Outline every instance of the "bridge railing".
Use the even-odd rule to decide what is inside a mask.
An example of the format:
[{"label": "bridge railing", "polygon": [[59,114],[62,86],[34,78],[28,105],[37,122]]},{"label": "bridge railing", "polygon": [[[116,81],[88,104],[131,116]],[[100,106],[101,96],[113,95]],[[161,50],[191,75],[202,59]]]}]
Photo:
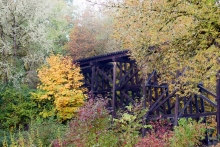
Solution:
[{"label": "bridge railing", "polygon": [[144,107],[148,107],[149,110],[145,116],[146,121],[147,120],[152,120],[160,118],[169,118],[174,125],[178,125],[178,122],[179,118],[184,118],[182,117],[188,118],[190,117],[195,119],[198,120],[202,118],[204,123],[206,122],[206,117],[211,116],[216,116],[217,124],[217,136],[220,135],[220,78],[217,79],[216,83],[216,89],[217,89],[216,93],[214,93],[205,88],[202,83],[199,83],[198,86],[199,90],[199,94],[197,94],[186,96],[180,96],[177,94],[177,90],[172,91],[174,92],[169,93],[169,88],[167,84],[163,84],[159,85],[157,81],[157,76],[158,78],[156,71],[154,71],[145,82],[145,86],[143,88]]}]

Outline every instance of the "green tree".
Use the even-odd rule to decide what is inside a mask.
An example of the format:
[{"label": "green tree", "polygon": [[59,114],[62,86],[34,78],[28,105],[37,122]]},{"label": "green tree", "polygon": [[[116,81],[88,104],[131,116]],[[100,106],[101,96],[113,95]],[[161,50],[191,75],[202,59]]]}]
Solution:
[{"label": "green tree", "polygon": [[52,10],[52,14],[50,17],[49,26],[47,26],[47,33],[50,40],[52,40],[53,44],[53,53],[56,54],[66,54],[66,53],[64,49],[64,45],[68,42],[68,38],[67,36],[72,28],[73,22],[69,21],[69,17],[73,14],[72,9],[76,9],[68,5],[63,1],[61,0],[62,1],[57,1],[56,5],[54,6]]},{"label": "green tree", "polygon": [[[31,90],[26,86],[23,85],[19,90],[12,87],[8,87],[1,89],[0,94],[0,130],[5,130],[10,129],[14,131],[20,126],[27,125],[30,121],[32,119],[36,117],[38,112],[36,103],[31,99],[31,94],[29,93],[33,90]],[[1,134],[0,132],[0,138],[3,137],[3,133]]]},{"label": "green tree", "polygon": [[[60,8],[59,10],[60,3],[59,1],[41,0],[17,0],[15,1],[11,0],[7,1],[3,0],[0,0],[0,6],[1,10],[0,15],[0,53],[1,51],[0,60],[0,75],[1,81],[4,81],[4,83],[13,83],[14,86],[17,86],[21,83],[28,82],[30,76],[33,75],[37,67],[43,63],[45,58],[51,51],[53,47],[53,43],[56,42],[60,35],[61,34],[57,32],[61,30],[59,27],[59,20],[56,20],[57,16],[60,16]],[[51,34],[55,34],[56,35],[52,37]],[[58,27],[58,31],[53,31],[57,29]]]}]

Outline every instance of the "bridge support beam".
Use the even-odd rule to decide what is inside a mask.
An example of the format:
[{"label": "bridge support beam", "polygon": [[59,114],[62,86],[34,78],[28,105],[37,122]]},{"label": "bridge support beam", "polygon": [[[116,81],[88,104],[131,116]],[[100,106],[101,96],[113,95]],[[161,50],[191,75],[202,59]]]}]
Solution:
[{"label": "bridge support beam", "polygon": [[91,98],[94,98],[94,93],[93,95],[94,89],[95,83],[94,85],[95,81],[95,68],[96,68],[94,63],[90,63],[92,70],[91,77],[91,81],[90,85],[91,89],[90,89],[92,96],[91,94]]},{"label": "bridge support beam", "polygon": [[177,126],[178,124],[178,119],[179,105],[179,95],[176,95],[175,109],[174,120],[174,126]]},{"label": "bridge support beam", "polygon": [[[145,110],[147,106],[146,105],[147,102],[146,97],[147,92],[146,89],[145,83],[146,79],[144,81],[143,79],[142,86],[143,90],[142,88],[143,94],[143,101],[142,99],[143,103],[143,107]],[[146,129],[144,126],[142,129],[142,137],[146,136]],[[146,119],[145,115],[143,116],[142,125],[145,126],[146,124]]]},{"label": "bridge support beam", "polygon": [[117,63],[115,62],[113,62],[113,79],[112,94],[112,117],[115,118],[116,116],[116,112],[114,111],[116,111],[115,107],[116,95],[116,71]]},{"label": "bridge support beam", "polygon": [[220,78],[218,75],[217,78],[217,85],[216,89],[217,93],[217,100],[216,98],[217,104],[217,138],[220,134]]}]

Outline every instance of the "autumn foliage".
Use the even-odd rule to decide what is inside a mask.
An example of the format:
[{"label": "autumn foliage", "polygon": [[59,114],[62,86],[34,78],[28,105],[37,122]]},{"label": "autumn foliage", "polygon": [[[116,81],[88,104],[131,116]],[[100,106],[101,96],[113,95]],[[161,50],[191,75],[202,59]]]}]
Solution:
[{"label": "autumn foliage", "polygon": [[[158,71],[161,76],[159,81],[162,83],[169,83],[170,90],[179,89],[178,94],[183,95],[190,95],[198,92],[197,84],[202,81],[206,87],[210,87],[214,92],[215,90],[216,74],[219,69],[219,59],[220,54],[219,50],[220,46],[220,42],[219,38],[220,34],[219,27],[220,21],[219,17],[220,11],[219,6],[215,0],[194,0],[190,1],[186,0],[156,0],[152,1],[128,0],[122,1],[110,4],[116,8],[109,12],[115,19],[114,29],[114,37],[118,40],[122,41],[124,48],[130,48],[133,58],[135,58],[142,70],[146,75],[154,70]],[[112,13],[116,11],[118,13]]]},{"label": "autumn foliage", "polygon": [[55,56],[53,55],[47,59],[48,65],[43,66],[38,72],[39,80],[40,78],[41,83],[38,87],[38,92],[33,94],[33,95],[38,101],[43,102],[51,103],[52,107],[48,109],[44,108],[44,110],[40,113],[45,117],[50,116],[54,114],[61,120],[64,120],[72,118],[74,114],[78,109],[78,108],[84,104],[85,97],[83,93],[86,90],[81,87],[83,84],[82,79],[83,81],[83,76],[80,72],[80,68],[73,64],[71,58],[67,57],[63,57],[59,55]]},{"label": "autumn foliage", "polygon": [[77,19],[73,21],[75,25],[74,26],[69,35],[69,41],[66,45],[65,48],[70,54],[73,59],[77,59],[82,58],[99,55],[113,50],[113,44],[109,43],[110,31],[111,33],[110,28],[111,22],[106,18],[99,16],[100,14],[89,8],[87,8],[83,14],[79,16],[78,17]]},{"label": "autumn foliage", "polygon": [[95,47],[97,43],[95,36],[95,33],[90,31],[86,27],[77,25],[77,26],[74,27],[70,34],[70,43],[69,41],[66,48],[70,53],[74,60],[75,59],[82,58],[91,56],[96,55],[95,48]]}]

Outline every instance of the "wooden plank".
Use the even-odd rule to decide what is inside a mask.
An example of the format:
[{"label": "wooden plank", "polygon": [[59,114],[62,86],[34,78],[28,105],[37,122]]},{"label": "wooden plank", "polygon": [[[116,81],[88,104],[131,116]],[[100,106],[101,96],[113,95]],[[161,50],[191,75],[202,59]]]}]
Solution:
[{"label": "wooden plank", "polygon": [[[119,76],[121,80],[123,73],[123,65],[121,61],[119,64],[119,68],[120,72],[119,70]],[[124,98],[121,91],[120,92],[120,105],[122,109],[124,107],[123,102],[124,104]]]},{"label": "wooden plank", "polygon": [[[126,71],[125,75],[120,80],[118,84],[117,87],[119,87],[126,80],[127,76],[129,76],[131,72],[133,69],[129,69],[129,71]],[[125,64],[126,65],[126,64]],[[126,67],[127,67],[127,66]]]},{"label": "wooden plank", "polygon": [[211,95],[216,98],[217,96],[213,93],[208,90],[201,85],[203,84],[198,84],[198,88],[202,89],[200,90],[207,93]]},{"label": "wooden plank", "polygon": [[155,69],[148,78],[146,82],[145,81],[145,85],[149,84],[151,80],[156,72]]},{"label": "wooden plank", "polygon": [[96,68],[99,73],[100,74],[110,81],[112,84],[113,82],[113,81],[107,74],[106,76],[106,72],[105,74],[101,69],[100,71],[99,67]]},{"label": "wooden plank", "polygon": [[[204,100],[205,100],[209,103],[216,108],[217,108],[217,104],[216,104],[209,99],[207,98],[203,95],[197,95]],[[203,103],[203,105],[204,105],[204,104]]]},{"label": "wooden plank", "polygon": [[[101,76],[101,90],[105,89],[105,84],[104,80],[105,80],[104,76]],[[104,67],[102,67],[102,70],[104,70]],[[101,74],[100,73],[100,75],[101,75]],[[104,96],[103,95],[103,97],[104,97]]]},{"label": "wooden plank", "polygon": [[196,94],[195,97],[195,101],[196,113],[200,113],[199,112],[198,99]]},{"label": "wooden plank", "polygon": [[[132,63],[130,63],[130,68],[132,69],[130,73],[130,74],[134,76],[131,77],[133,77],[137,74],[133,75],[134,71],[134,64]],[[132,86],[133,84],[134,86],[134,78],[129,78],[131,79],[126,81],[130,81]],[[137,70],[136,69],[136,71],[137,71]]]},{"label": "wooden plank", "polygon": [[184,117],[189,118],[190,117],[195,118],[204,117],[208,116],[215,115],[218,113],[216,112],[205,112],[201,113],[189,114],[183,114],[179,117],[182,118]]},{"label": "wooden plank", "polygon": [[[119,58],[129,57],[128,53],[127,55],[128,51],[127,52],[125,51],[120,51],[122,52],[110,53],[105,55],[101,55],[89,58],[83,59],[79,60],[81,59],[74,61],[80,64],[80,66],[85,66],[91,62],[102,62],[102,63],[106,62],[108,62],[106,63],[111,62],[118,59]],[[130,61],[130,58],[127,58],[128,61]]]},{"label": "wooden plank", "polygon": [[148,87],[161,88],[167,88],[167,85],[161,85],[151,84],[147,84],[144,86]]},{"label": "wooden plank", "polygon": [[[181,109],[178,115],[179,116],[184,112],[182,111],[186,111],[185,110],[189,104],[192,100],[192,96],[190,96],[190,98],[186,103],[184,102],[184,106],[183,109]],[[187,99],[186,98],[186,97],[184,97],[184,101]],[[185,114],[187,114],[186,112]]]},{"label": "wooden plank", "polygon": [[[132,74],[129,76],[130,73],[126,73],[124,77],[122,77],[117,85],[117,89],[121,89],[122,88],[135,76],[139,71],[138,70],[136,71]],[[133,70],[130,69],[129,71],[131,72]]]},{"label": "wooden plank", "polygon": [[179,95],[176,95],[175,108],[174,121],[174,126],[177,126],[178,122],[178,115],[179,111],[178,113],[179,107]]},{"label": "wooden plank", "polygon": [[[174,90],[171,94],[166,97],[160,104],[161,105],[157,105],[153,110],[154,111],[155,110],[163,104],[173,96],[177,91],[178,90]],[[166,89],[165,92],[169,90],[167,89]],[[169,110],[168,111],[169,113]]]},{"label": "wooden plank", "polygon": [[[204,113],[190,114],[183,114],[178,118],[195,118],[209,116],[214,116],[218,113],[216,112],[206,112]],[[162,115],[149,115],[147,119],[149,120],[153,120],[156,119],[157,120],[159,118],[174,118],[175,115],[173,114],[164,114]]]},{"label": "wooden plank", "polygon": [[[193,112],[192,105],[192,101],[190,101],[189,106],[190,114],[194,113]],[[189,97],[192,98],[192,95]]]},{"label": "wooden plank", "polygon": [[123,91],[122,92],[123,96],[129,100],[131,102],[133,103],[131,104],[135,104],[135,101],[130,97]]},{"label": "wooden plank", "polygon": [[[151,110],[156,110],[155,107],[156,106],[157,106],[159,102],[163,97],[166,92],[165,90],[162,95],[161,93],[161,95],[154,103],[149,109],[149,111],[148,111],[146,116],[147,116],[152,112],[154,112]],[[157,108],[163,105],[161,103]]]},{"label": "wooden plank", "polygon": [[149,99],[148,103],[149,101],[149,109],[152,105],[152,88],[150,87],[148,88],[149,94],[148,93]]},{"label": "wooden plank", "polygon": [[[139,78],[139,74],[137,73],[135,76],[135,84],[137,84],[142,83],[142,79],[140,82]],[[139,71],[136,64],[135,69],[136,72],[138,70]]]},{"label": "wooden plank", "polygon": [[[154,88],[155,92],[155,100],[156,100],[160,99],[158,97],[158,89],[156,88]],[[166,92],[165,90],[164,94],[163,92],[160,97],[161,97],[161,100]],[[156,112],[159,116],[159,111],[160,110],[156,109]],[[162,106],[162,105],[161,104],[161,106]]]},{"label": "wooden plank", "polygon": [[[164,102],[163,107],[163,114],[166,114],[166,106]],[[163,93],[164,89],[163,91],[163,88],[160,88],[160,92]],[[167,93],[167,92],[166,91],[166,93]],[[163,98],[164,98],[164,97],[163,96]]]},{"label": "wooden plank", "polygon": [[220,134],[220,79],[218,76],[217,79],[217,84],[216,89],[217,97],[216,101],[217,99],[217,136],[219,136]]},{"label": "wooden plank", "polygon": [[[140,90],[142,87],[140,84],[138,85],[128,86],[124,87],[121,89],[117,89],[115,90],[124,91],[140,91]],[[141,96],[142,98],[142,95]]]},{"label": "wooden plank", "polygon": [[201,110],[202,113],[205,112],[204,101],[205,100],[200,97]]},{"label": "wooden plank", "polygon": [[[184,96],[184,108],[186,104],[187,103],[186,96]],[[184,114],[187,114],[187,106],[184,111]]]},{"label": "wooden plank", "polygon": [[112,82],[113,80],[112,93],[112,109],[113,109],[112,113],[112,117],[115,118],[116,116],[115,101],[116,103],[116,62],[113,62],[113,78]]},{"label": "wooden plank", "polygon": [[100,78],[99,74],[97,70],[97,66],[96,65],[95,76],[95,85],[94,83],[95,87],[94,85],[94,91],[97,91],[99,86],[100,86],[99,79]]},{"label": "wooden plank", "polygon": [[159,117],[159,119],[170,118],[174,118],[174,114],[165,114],[161,115],[149,115],[147,118],[147,120],[158,120]]},{"label": "wooden plank", "polygon": [[[159,99],[158,98],[158,88],[154,87],[155,100]],[[157,77],[157,73],[156,71],[153,77],[154,84],[155,82],[157,86],[158,84]],[[158,116],[159,114],[159,109],[156,109],[156,112]],[[161,99],[162,99],[165,93],[163,94],[161,94]],[[162,105],[161,104],[161,106],[162,106]]]},{"label": "wooden plank", "polygon": [[145,110],[146,106],[147,100],[146,98],[147,92],[146,88],[144,84],[144,80],[142,85],[143,95],[143,106]]},{"label": "wooden plank", "polygon": [[94,86],[95,76],[95,66],[92,62],[91,64],[92,68],[91,82],[91,87],[90,85],[91,89],[91,92],[92,94],[91,95],[93,99],[94,97],[93,93],[94,89],[95,84]]},{"label": "wooden plank", "polygon": [[[167,109],[170,110],[170,99],[168,99],[167,102]],[[169,90],[167,90],[166,95],[167,98],[169,95]],[[168,114],[171,114],[171,111],[167,111]],[[168,89],[168,85],[167,88],[165,89]],[[166,99],[166,98],[165,97],[165,99]]]}]

